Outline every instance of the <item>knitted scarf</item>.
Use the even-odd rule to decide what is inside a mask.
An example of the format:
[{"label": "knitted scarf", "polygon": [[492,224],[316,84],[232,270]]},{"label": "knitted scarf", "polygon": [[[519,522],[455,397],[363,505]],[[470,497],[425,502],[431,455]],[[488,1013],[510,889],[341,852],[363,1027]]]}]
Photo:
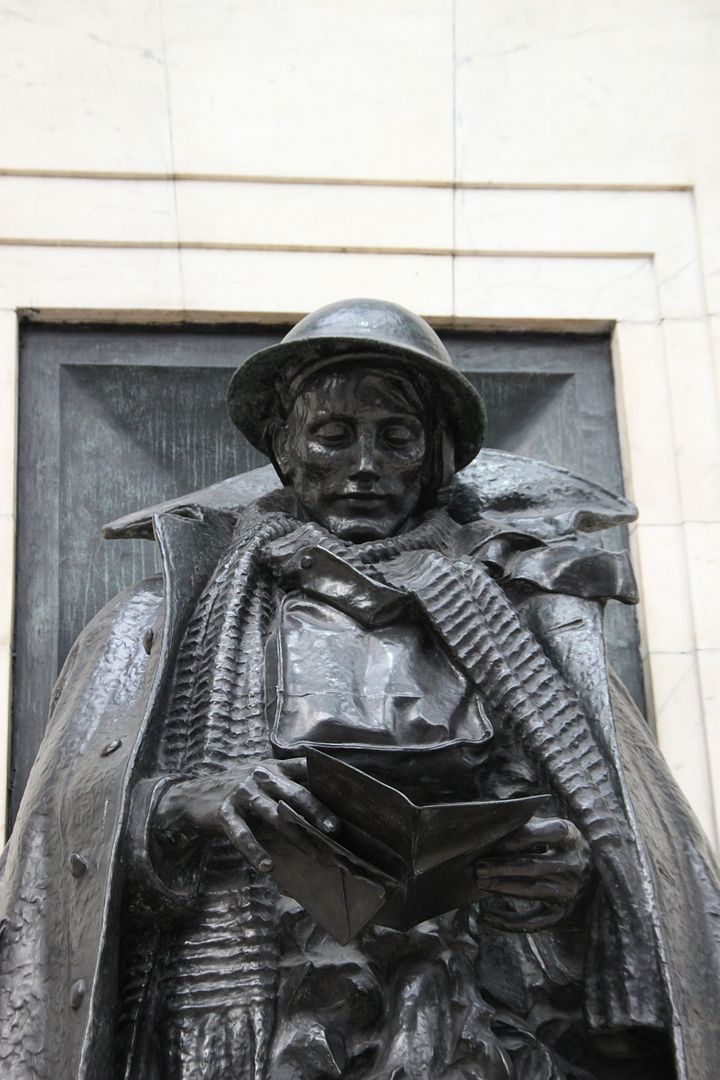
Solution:
[{"label": "knitted scarf", "polygon": [[[302,525],[292,513],[292,497],[283,493],[268,497],[240,513],[231,545],[201,596],[178,654],[160,762],[161,771],[198,775],[240,764],[250,764],[272,756],[266,725],[264,694],[264,652],[274,612],[274,586],[264,558],[269,545],[298,532],[331,543],[332,537],[317,525]],[[190,1080],[223,1080],[234,1075],[261,1080],[267,1076],[268,1053],[273,1030],[279,959],[277,924],[278,894],[272,880],[254,870],[227,842],[213,843],[204,868],[204,887],[197,911],[174,938],[164,963],[163,994],[169,1017],[171,1075]],[[454,525],[442,511],[431,512],[417,528],[387,540],[359,546],[343,545],[343,549],[374,562],[417,549],[443,550]]]}]

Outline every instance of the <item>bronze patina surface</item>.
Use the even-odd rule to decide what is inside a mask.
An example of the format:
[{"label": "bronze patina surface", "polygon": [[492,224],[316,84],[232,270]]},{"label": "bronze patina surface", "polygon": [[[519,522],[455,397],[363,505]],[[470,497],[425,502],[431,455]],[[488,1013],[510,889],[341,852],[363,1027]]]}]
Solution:
[{"label": "bronze patina surface", "polygon": [[46,732],[4,860],[0,897],[0,1063],[12,1080],[111,1077],[156,1080],[712,1080],[720,1057],[720,888],[708,847],[628,695],[606,666],[601,618],[605,601],[637,602],[628,558],[597,547],[591,534],[635,516],[629,502],[551,465],[480,448],[485,428],[484,405],[424,320],[391,303],[353,299],[323,308],[237,370],[228,395],[232,419],[274,465],[109,524],[107,537],[153,537],[162,552],[163,574],[119,595],[85,628],[60,675]]}]

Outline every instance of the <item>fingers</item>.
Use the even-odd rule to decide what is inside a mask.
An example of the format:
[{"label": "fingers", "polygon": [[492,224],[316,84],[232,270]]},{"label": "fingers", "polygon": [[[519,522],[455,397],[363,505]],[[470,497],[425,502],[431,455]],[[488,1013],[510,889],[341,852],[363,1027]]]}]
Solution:
[{"label": "fingers", "polygon": [[290,778],[301,783],[306,782],[308,777],[308,766],[305,758],[299,758],[290,758],[277,761],[276,767],[282,772]]},{"label": "fingers", "polygon": [[534,819],[506,839],[502,847],[498,847],[475,864],[477,885],[482,891],[516,898],[541,900],[563,904],[576,898],[584,886],[589,872],[590,863],[587,844],[574,824],[563,819]]},{"label": "fingers", "polygon": [[[258,766],[253,773],[253,780],[262,792],[274,798],[276,802],[284,801],[323,832],[334,832],[340,827],[339,819],[304,787],[286,775],[287,769],[280,772],[267,766]],[[300,773],[296,767],[294,771]]]},{"label": "fingers", "polygon": [[490,881],[500,878],[538,880],[550,876],[566,877],[576,879],[584,875],[587,865],[582,853],[574,850],[568,853],[549,852],[513,858],[502,856],[478,860],[475,865],[476,875]]},{"label": "fingers", "polygon": [[528,848],[545,846],[565,849],[575,847],[584,848],[585,842],[580,832],[572,822],[559,818],[535,818],[516,830],[491,851],[495,854],[527,851]]},{"label": "fingers", "polygon": [[556,907],[540,902],[532,909],[526,912],[493,909],[489,901],[482,904],[482,921],[491,928],[508,932],[536,932],[556,926],[565,917],[565,909],[561,907]]},{"label": "fingers", "polygon": [[269,872],[274,864],[272,858],[253,835],[253,824],[267,824],[277,829],[279,822],[278,804],[283,801],[323,832],[333,832],[339,828],[340,821],[302,785],[307,779],[307,767],[304,759],[289,759],[285,761],[272,761],[191,780],[177,787],[181,813],[197,834],[211,838],[220,835],[225,835],[250,863],[262,872]]},{"label": "fingers", "polygon": [[236,848],[255,868],[264,873],[268,873],[273,867],[273,861],[265,850],[257,841],[248,825],[238,814],[230,800],[226,799],[220,808],[218,815],[223,831]]},{"label": "fingers", "polygon": [[575,898],[579,891],[579,885],[578,878],[574,876],[556,876],[549,878],[531,879],[499,876],[492,879],[484,878],[478,873],[476,878],[478,887],[481,891],[522,899],[534,899],[560,903]]}]

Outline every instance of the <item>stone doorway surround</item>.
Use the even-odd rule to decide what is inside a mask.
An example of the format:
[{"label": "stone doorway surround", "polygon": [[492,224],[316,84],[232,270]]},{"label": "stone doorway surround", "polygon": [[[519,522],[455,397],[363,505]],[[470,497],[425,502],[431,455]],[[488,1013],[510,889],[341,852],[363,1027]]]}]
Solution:
[{"label": "stone doorway surround", "polygon": [[472,183],[193,176],[7,172],[0,176],[0,761],[0,776],[7,775],[13,610],[18,334],[19,320],[139,325],[289,321],[322,304],[351,294],[377,296],[405,304],[438,326],[472,330],[610,331],[626,491],[641,509],[630,536],[641,592],[640,623],[649,697],[659,745],[714,844],[720,831],[720,437],[718,414],[720,368],[715,365],[693,189],[680,186],[491,186]]}]

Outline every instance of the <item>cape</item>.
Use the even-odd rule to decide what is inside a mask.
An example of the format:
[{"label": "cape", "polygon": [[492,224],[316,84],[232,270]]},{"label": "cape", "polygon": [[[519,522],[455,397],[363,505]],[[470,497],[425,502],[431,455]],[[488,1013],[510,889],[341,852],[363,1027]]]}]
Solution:
[{"label": "cape", "polygon": [[[10,1080],[91,1079],[112,1074],[118,934],[124,875],[123,841],[132,791],[142,774],[143,746],[157,718],[158,703],[182,635],[202,589],[228,545],[239,508],[276,486],[268,467],[111,523],[105,536],[155,538],[161,551],[163,575],[118,595],[83,631],[68,657],[55,689],[47,729],[3,862],[0,907],[0,1063]],[[633,601],[632,580],[615,565],[600,560],[598,572],[577,576],[577,558],[589,565],[575,534],[633,519],[632,504],[552,466],[487,450],[458,477],[448,505],[453,517],[470,526],[481,517],[493,526],[494,556],[506,579],[535,587],[526,591],[526,617],[550,658],[578,694],[610,763],[618,794],[635,834],[645,900],[654,914],[658,959],[665,992],[678,1080],[712,1080],[720,1054],[720,1024],[716,1007],[720,985],[720,881],[706,842],[655,746],[649,730],[620,687],[607,678],[602,637],[602,601],[610,595]],[[535,537],[540,543],[524,549],[511,541],[514,533]],[[184,902],[182,887],[167,899]]]}]

